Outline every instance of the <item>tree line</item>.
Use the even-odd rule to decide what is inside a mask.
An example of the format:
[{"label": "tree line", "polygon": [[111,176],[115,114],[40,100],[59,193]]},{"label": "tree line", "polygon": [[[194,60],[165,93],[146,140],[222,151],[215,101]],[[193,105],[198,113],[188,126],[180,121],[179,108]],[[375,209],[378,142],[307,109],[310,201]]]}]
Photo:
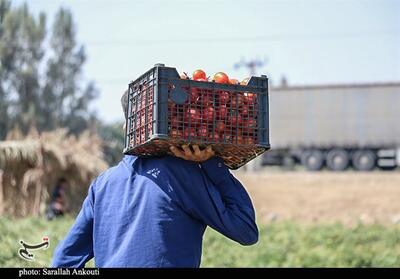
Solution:
[{"label": "tree line", "polygon": [[71,11],[65,8],[60,8],[55,15],[52,25],[47,30],[47,17],[43,12],[36,16],[30,11],[27,2],[15,8],[9,0],[0,0],[0,140],[3,140],[11,129],[18,128],[24,133],[28,132],[31,127],[35,127],[38,131],[48,131],[61,127],[65,127],[73,134],[78,134],[87,129],[93,129],[111,144],[104,146],[108,162],[112,163],[119,158],[122,148],[123,135],[116,125],[103,125],[97,117],[94,111],[90,109],[90,105],[100,94],[93,81],[82,81],[82,68],[86,61],[87,57],[84,46],[78,43],[76,37],[77,31]]}]

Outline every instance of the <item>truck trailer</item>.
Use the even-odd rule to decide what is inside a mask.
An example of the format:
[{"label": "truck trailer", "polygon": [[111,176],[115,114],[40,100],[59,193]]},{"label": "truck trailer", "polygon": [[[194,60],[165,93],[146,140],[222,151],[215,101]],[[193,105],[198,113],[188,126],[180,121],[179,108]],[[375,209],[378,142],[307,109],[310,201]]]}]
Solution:
[{"label": "truck trailer", "polygon": [[398,83],[382,83],[312,86],[289,86],[271,87],[270,92],[269,112],[270,116],[270,134],[271,150],[263,155],[261,162],[264,165],[276,165],[290,167],[300,164],[309,170],[316,171],[326,168],[335,171],[343,171],[351,167],[359,171],[370,171],[376,168],[392,170],[400,165],[400,82]]}]

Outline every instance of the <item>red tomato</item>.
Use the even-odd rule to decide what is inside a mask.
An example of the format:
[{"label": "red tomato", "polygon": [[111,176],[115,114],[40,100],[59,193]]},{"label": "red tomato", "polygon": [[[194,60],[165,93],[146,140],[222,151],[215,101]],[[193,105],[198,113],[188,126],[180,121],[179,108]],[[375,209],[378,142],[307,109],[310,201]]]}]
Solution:
[{"label": "red tomato", "polygon": [[219,119],[225,119],[227,115],[228,111],[227,107],[224,105],[225,106],[220,106],[217,112],[217,115]]},{"label": "red tomato", "polygon": [[193,79],[195,80],[202,79],[206,79],[206,74],[203,70],[199,69],[193,72]]},{"label": "red tomato", "polygon": [[226,74],[222,72],[219,72],[215,74],[213,80],[218,83],[229,83],[229,78]]},{"label": "red tomato", "polygon": [[214,108],[212,107],[208,107],[205,111],[203,116],[203,120],[204,119],[207,121],[212,121],[214,117]]},{"label": "red tomato", "polygon": [[191,88],[190,91],[190,103],[193,103],[197,101],[199,97],[199,89],[197,88]]},{"label": "red tomato", "polygon": [[212,96],[208,94],[203,94],[202,96],[201,94],[200,100],[201,98],[201,103],[203,107],[212,106]]},{"label": "red tomato", "polygon": [[218,97],[218,101],[220,104],[224,104],[224,105],[228,103],[229,101],[230,96],[229,92],[223,91],[221,92],[219,92]]},{"label": "red tomato", "polygon": [[252,104],[256,103],[257,97],[258,96],[254,93],[248,92],[246,92],[242,95],[244,95],[244,101],[248,104]]},{"label": "red tomato", "polygon": [[225,131],[225,123],[223,121],[219,121],[216,123],[216,127],[215,127],[217,132],[221,133]]},{"label": "red tomato", "polygon": [[183,133],[183,137],[186,139],[190,137],[191,138],[195,138],[196,136],[196,132],[194,128],[186,128]]},{"label": "red tomato", "polygon": [[170,121],[170,125],[175,128],[178,127],[179,123],[180,125],[178,118],[179,117],[173,116]]},{"label": "red tomato", "polygon": [[192,124],[201,120],[201,116],[199,111],[196,109],[192,108],[188,108],[186,111],[184,116],[185,120],[185,121],[189,121],[189,118]]},{"label": "red tomato", "polygon": [[232,94],[231,99],[231,107],[233,108],[237,108],[241,107],[244,103],[244,97],[242,93],[239,92],[235,94]]},{"label": "red tomato", "polygon": [[215,132],[213,136],[212,133],[210,133],[208,139],[210,140],[208,141],[214,142],[218,142],[220,141],[220,137],[218,133]]},{"label": "red tomato", "polygon": [[257,113],[256,109],[253,105],[249,104],[247,104],[243,105],[243,108],[242,108],[244,112],[246,110],[247,111],[247,115],[250,117],[254,117]]},{"label": "red tomato", "polygon": [[208,130],[207,127],[203,126],[199,128],[197,132],[197,135],[202,138],[208,138],[209,136]]},{"label": "red tomato", "polygon": [[171,129],[170,134],[171,137],[176,138],[181,138],[182,136],[182,132],[179,130],[175,129]]},{"label": "red tomato", "polygon": [[246,117],[248,114],[248,108],[245,106],[244,106],[239,110],[242,116]]},{"label": "red tomato", "polygon": [[232,143],[233,137],[231,133],[229,132],[231,131],[225,131],[222,135],[221,133],[221,138],[224,142],[228,143]]},{"label": "red tomato", "polygon": [[239,120],[239,124],[241,127],[241,128],[245,130],[246,128],[245,126],[249,125],[248,124],[248,118],[241,116],[241,119]]},{"label": "red tomato", "polygon": [[257,127],[257,123],[256,119],[252,118],[251,118],[244,120],[243,127],[246,131],[250,133],[254,131]]},{"label": "red tomato", "polygon": [[243,79],[240,83],[242,85],[247,85],[250,79],[251,78],[247,78]]},{"label": "red tomato", "polygon": [[239,84],[239,81],[236,79],[229,79],[229,83],[231,84],[235,84],[235,85]]},{"label": "red tomato", "polygon": [[209,81],[205,78],[198,78],[200,79],[195,79],[196,81],[207,82]]},{"label": "red tomato", "polygon": [[243,144],[243,139],[241,135],[237,135],[234,139],[233,142],[237,144]]},{"label": "red tomato", "polygon": [[258,113],[257,110],[253,109],[250,108],[249,111],[249,116],[253,117],[253,118],[257,116]]},{"label": "red tomato", "polygon": [[244,144],[251,145],[255,144],[255,143],[254,139],[250,136],[249,137],[245,137],[244,140]]},{"label": "red tomato", "polygon": [[230,121],[231,125],[235,128],[238,125],[240,125],[241,119],[240,121],[241,117],[240,115],[233,115],[232,117],[231,115]]},{"label": "red tomato", "polygon": [[249,118],[247,121],[247,123],[248,127],[253,128],[255,128],[257,126],[257,122],[256,119],[252,118]]}]

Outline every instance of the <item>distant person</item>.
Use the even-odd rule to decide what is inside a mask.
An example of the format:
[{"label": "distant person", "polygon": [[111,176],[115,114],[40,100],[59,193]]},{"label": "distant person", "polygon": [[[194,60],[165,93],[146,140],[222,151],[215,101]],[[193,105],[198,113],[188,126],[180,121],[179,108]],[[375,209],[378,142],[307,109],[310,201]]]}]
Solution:
[{"label": "distant person", "polygon": [[[252,245],[258,241],[258,230],[255,220],[255,214],[251,200],[241,183],[233,176],[220,158],[214,157],[214,151],[209,147],[202,151],[195,144],[192,151],[188,146],[170,149],[176,156],[152,157],[148,158],[126,155],[118,165],[109,169],[96,178],[91,185],[79,215],[66,237],[56,248],[52,263],[52,267],[83,267],[87,261],[94,257],[96,267],[199,267],[201,259],[203,235],[207,226],[211,227],[231,239],[243,245]],[[128,96],[126,92],[122,99],[123,111],[127,111]]]},{"label": "distant person", "polygon": [[66,211],[65,193],[65,189],[67,186],[67,180],[64,178],[59,178],[55,186],[51,197],[50,204],[47,215],[47,219],[51,220],[52,219],[56,217],[59,217],[64,215]]}]

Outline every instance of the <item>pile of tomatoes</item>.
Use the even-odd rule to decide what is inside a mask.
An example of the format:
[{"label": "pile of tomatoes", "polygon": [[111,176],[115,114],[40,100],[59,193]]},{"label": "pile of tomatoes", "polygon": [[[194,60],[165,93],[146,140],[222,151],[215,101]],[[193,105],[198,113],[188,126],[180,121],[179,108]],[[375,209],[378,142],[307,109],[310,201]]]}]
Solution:
[{"label": "pile of tomatoes", "polygon": [[[236,79],[230,79],[227,74],[223,72],[219,72],[215,74],[213,78],[207,77],[206,73],[203,70],[199,69],[195,71],[194,70],[192,77],[193,80],[206,82],[213,81],[217,83],[234,84],[247,85],[249,78],[246,78],[240,82]],[[184,71],[184,73],[180,75],[181,79],[190,79],[190,77]]]},{"label": "pile of tomatoes", "polygon": [[[169,105],[169,135],[173,138],[205,143],[223,143],[251,145],[257,143],[257,113],[258,109],[256,93],[243,91],[238,91],[234,86],[228,90],[220,90],[214,89],[211,82],[238,85],[247,85],[249,78],[245,79],[241,82],[235,79],[229,79],[228,75],[222,72],[218,72],[212,79],[208,78],[203,70],[196,70],[193,74],[191,79],[196,81],[205,82],[210,82],[210,86],[205,88],[193,86],[183,89],[187,90],[188,98],[184,104],[177,104],[170,100]],[[190,79],[188,75],[185,73],[181,75],[181,79]]]}]

